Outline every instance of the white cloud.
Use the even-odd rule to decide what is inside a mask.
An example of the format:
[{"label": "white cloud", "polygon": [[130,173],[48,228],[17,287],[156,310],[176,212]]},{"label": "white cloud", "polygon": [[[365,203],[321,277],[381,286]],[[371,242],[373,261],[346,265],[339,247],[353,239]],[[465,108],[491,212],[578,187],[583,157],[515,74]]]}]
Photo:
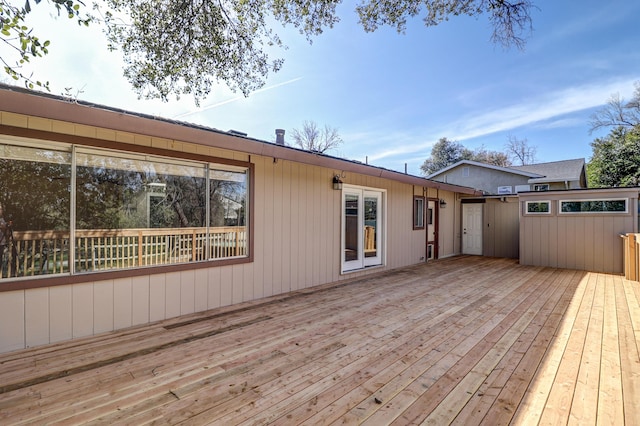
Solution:
[{"label": "white cloud", "polygon": [[[420,129],[415,133],[409,135],[405,132],[385,135],[375,135],[377,141],[382,142],[386,141],[390,143],[379,143],[386,148],[376,152],[368,157],[372,160],[380,160],[395,156],[420,153],[428,149],[442,136],[446,136],[450,139],[460,141],[471,139],[495,133],[506,131],[556,118],[568,114],[604,105],[612,93],[620,92],[623,96],[633,90],[633,84],[639,77],[630,78],[625,77],[609,81],[595,82],[556,91],[532,98],[524,102],[489,111],[467,114],[461,118],[441,126],[437,129]],[[567,121],[554,120],[554,126],[569,125]]]}]

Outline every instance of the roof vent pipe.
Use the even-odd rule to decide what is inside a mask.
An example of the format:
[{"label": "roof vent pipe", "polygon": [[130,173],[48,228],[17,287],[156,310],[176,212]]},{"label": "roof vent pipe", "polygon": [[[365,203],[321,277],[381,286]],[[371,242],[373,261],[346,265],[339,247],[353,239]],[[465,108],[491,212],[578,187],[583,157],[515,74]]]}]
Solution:
[{"label": "roof vent pipe", "polygon": [[284,146],[285,144],[284,138],[285,132],[285,130],[283,129],[275,129],[276,139],[276,144],[279,145]]}]

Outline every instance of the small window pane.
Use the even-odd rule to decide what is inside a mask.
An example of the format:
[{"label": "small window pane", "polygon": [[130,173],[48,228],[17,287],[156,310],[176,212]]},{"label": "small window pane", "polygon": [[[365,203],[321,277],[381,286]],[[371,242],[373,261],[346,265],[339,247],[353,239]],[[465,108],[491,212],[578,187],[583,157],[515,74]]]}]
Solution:
[{"label": "small window pane", "polygon": [[414,197],[414,202],[413,217],[414,221],[413,228],[416,229],[424,229],[424,207],[425,201],[424,197]]},{"label": "small window pane", "polygon": [[247,206],[248,202],[248,170],[236,171],[226,170],[219,165],[211,165],[212,168],[209,173],[210,179],[210,232],[209,259],[218,259],[243,256],[248,256]]},{"label": "small window pane", "polygon": [[544,201],[542,202],[528,202],[526,203],[527,209],[527,213],[533,214],[538,213],[549,213],[550,211],[550,202],[548,201]]}]

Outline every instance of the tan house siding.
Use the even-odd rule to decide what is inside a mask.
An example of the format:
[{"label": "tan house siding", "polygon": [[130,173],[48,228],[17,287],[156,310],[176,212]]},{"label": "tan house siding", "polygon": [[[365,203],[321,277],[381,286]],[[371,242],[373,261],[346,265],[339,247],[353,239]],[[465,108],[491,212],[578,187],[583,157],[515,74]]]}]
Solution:
[{"label": "tan house siding", "polygon": [[503,199],[487,198],[483,208],[483,255],[495,257],[519,258],[519,206],[518,199],[514,197],[504,197]]},{"label": "tan house siding", "polygon": [[[515,185],[528,185],[529,177],[492,169],[471,165],[463,164],[448,170],[444,174],[436,178],[436,180],[451,183],[467,186],[474,188],[483,190],[493,194],[498,194],[498,188],[502,186],[510,186],[513,194],[515,191]],[[463,172],[466,168],[468,171],[468,176]]]},{"label": "tan house siding", "polygon": [[351,172],[343,172],[345,184],[381,189],[386,191],[386,236],[385,265],[340,275],[341,193],[332,189],[331,180],[334,175],[343,171],[260,155],[250,154],[175,140],[2,112],[0,116],[0,124],[114,141],[127,145],[151,146],[168,150],[250,162],[254,165],[254,233],[254,257],[252,262],[162,273],[152,271],[144,275],[91,281],[87,282],[0,292],[0,352],[92,335],[261,298],[331,282],[363,276],[383,270],[406,266],[424,261],[426,251],[425,230],[412,230],[413,194],[420,194],[446,200],[448,206],[440,210],[439,254],[442,258],[459,253],[459,200],[455,193],[441,189],[427,188],[393,180]]},{"label": "tan house siding", "polygon": [[[611,273],[623,273],[623,247],[620,235],[638,231],[638,189],[618,189],[606,190],[554,191],[542,193],[532,193],[520,194],[520,263],[527,265],[545,266]],[[563,200],[615,199],[628,198],[628,213],[586,213],[558,214],[559,202]],[[550,201],[550,214],[526,214],[526,201]]]}]

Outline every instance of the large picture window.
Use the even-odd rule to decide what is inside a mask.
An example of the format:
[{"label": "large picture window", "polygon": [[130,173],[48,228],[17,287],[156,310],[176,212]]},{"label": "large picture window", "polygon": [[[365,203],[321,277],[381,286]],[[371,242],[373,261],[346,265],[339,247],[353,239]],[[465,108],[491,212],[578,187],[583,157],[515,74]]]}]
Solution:
[{"label": "large picture window", "polygon": [[249,167],[171,158],[17,139],[0,143],[0,204],[3,213],[0,220],[2,259],[2,279],[51,274],[70,274],[249,257],[248,213],[249,197]]}]

